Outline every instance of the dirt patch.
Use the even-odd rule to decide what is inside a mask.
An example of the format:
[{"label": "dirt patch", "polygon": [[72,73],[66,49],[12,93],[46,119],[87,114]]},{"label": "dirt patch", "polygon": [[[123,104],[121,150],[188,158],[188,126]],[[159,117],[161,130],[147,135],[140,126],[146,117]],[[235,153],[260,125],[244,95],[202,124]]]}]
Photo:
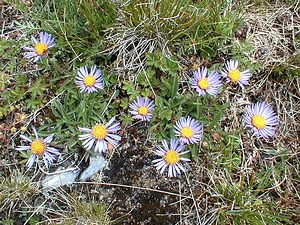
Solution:
[{"label": "dirt patch", "polygon": [[[139,140],[130,135],[123,141],[125,148],[121,146],[113,157],[110,162],[110,169],[104,172],[105,182],[109,183],[133,186],[137,188],[127,187],[114,187],[110,189],[113,191],[111,202],[111,214],[113,218],[119,218],[119,224],[176,224],[180,219],[180,211],[179,196],[170,195],[153,191],[149,189],[155,189],[165,191],[172,193],[179,194],[179,184],[178,179],[167,178],[166,174],[160,175],[151,162],[155,157],[148,145],[146,140],[147,130],[145,124],[140,123],[137,127],[131,128],[127,133],[135,133],[139,129]],[[180,180],[186,185],[185,178],[181,176]],[[137,187],[145,187],[150,190],[142,190]],[[182,184],[181,189],[185,188]]]}]

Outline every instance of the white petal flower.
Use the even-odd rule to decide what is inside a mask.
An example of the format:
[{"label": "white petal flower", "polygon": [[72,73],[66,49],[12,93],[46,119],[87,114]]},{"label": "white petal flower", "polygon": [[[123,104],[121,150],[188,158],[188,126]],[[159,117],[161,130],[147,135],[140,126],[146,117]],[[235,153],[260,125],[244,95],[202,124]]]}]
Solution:
[{"label": "white petal flower", "polygon": [[52,164],[56,159],[56,156],[60,155],[60,153],[58,149],[48,146],[48,144],[52,141],[54,134],[52,134],[47,137],[43,139],[39,138],[37,130],[33,127],[33,131],[35,136],[35,139],[31,139],[23,135],[20,135],[21,138],[31,143],[29,146],[18,146],[15,150],[22,151],[30,150],[31,154],[30,158],[28,160],[27,164],[26,164],[29,168],[33,166],[33,164],[37,161],[39,157],[42,157],[45,165],[46,165],[47,169],[51,163]]},{"label": "white petal flower", "polygon": [[96,152],[98,151],[99,153],[103,152],[104,154],[108,149],[108,144],[110,144],[114,146],[116,146],[121,139],[121,135],[113,134],[120,130],[120,123],[118,122],[114,123],[115,119],[115,117],[113,117],[107,124],[99,123],[95,125],[92,129],[86,128],[79,128],[80,132],[85,132],[86,134],[79,135],[79,140],[83,140],[82,145],[88,150],[89,150],[94,146]]},{"label": "white petal flower", "polygon": [[189,152],[190,151],[186,151],[182,152],[182,150],[186,147],[177,140],[173,139],[171,139],[170,144],[170,148],[168,145],[166,141],[166,140],[161,141],[164,148],[157,146],[157,150],[153,152],[158,156],[162,158],[160,158],[152,161],[157,170],[159,170],[161,174],[164,172],[167,167],[169,167],[168,170],[168,177],[175,177],[183,172],[185,172],[185,170],[180,161],[190,161],[190,159],[184,158],[181,156],[183,155]]}]

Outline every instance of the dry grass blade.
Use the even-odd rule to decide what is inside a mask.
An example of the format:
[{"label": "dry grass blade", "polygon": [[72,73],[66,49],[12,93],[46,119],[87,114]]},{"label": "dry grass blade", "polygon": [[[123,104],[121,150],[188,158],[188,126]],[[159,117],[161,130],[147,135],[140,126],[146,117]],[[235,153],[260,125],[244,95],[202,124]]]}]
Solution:
[{"label": "dry grass blade", "polygon": [[278,64],[285,63],[291,56],[300,52],[299,46],[296,43],[296,34],[299,33],[300,27],[300,17],[297,11],[299,8],[299,0],[295,4],[289,7],[285,6],[271,5],[263,10],[257,11],[257,8],[253,7],[254,8],[249,10],[243,15],[248,28],[247,38],[255,49],[255,52],[251,56],[252,62],[261,62],[264,68]]}]

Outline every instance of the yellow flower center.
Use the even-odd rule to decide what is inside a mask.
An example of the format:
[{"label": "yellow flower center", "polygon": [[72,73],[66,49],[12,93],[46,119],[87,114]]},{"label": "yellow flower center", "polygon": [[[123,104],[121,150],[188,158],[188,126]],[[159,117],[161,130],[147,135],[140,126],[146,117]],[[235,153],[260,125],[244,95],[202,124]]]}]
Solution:
[{"label": "yellow flower center", "polygon": [[198,86],[202,89],[205,90],[209,87],[209,83],[207,78],[202,78],[204,79],[200,79],[198,82]]},{"label": "yellow flower center", "polygon": [[32,141],[31,146],[31,152],[36,155],[43,155],[43,153],[44,153],[46,149],[46,145],[43,140],[37,140],[39,139]]},{"label": "yellow flower center", "polygon": [[148,112],[148,108],[146,106],[142,106],[138,109],[138,113],[141,115],[146,116]]},{"label": "yellow flower center", "polygon": [[99,125],[95,125],[92,130],[92,134],[94,138],[101,140],[102,140],[107,136],[107,132],[108,133],[106,128],[105,125],[101,124],[97,124]]},{"label": "yellow flower center", "polygon": [[178,152],[177,152],[173,150],[169,150],[164,157],[164,161],[165,160],[167,164],[172,165],[176,164],[180,159]]},{"label": "yellow flower center", "polygon": [[44,55],[48,50],[48,45],[44,43],[39,43],[35,45],[35,50],[38,55]]},{"label": "yellow flower center", "polygon": [[230,78],[232,82],[236,82],[240,81],[241,77],[241,73],[238,69],[234,69],[232,70],[228,73],[228,77]]},{"label": "yellow flower center", "polygon": [[182,127],[181,134],[184,138],[190,139],[193,135],[194,133],[192,129],[188,127],[184,127],[183,129]]},{"label": "yellow flower center", "polygon": [[84,80],[84,84],[89,87],[92,87],[96,82],[96,80],[94,76],[93,75],[89,75],[85,77]]},{"label": "yellow flower center", "polygon": [[257,129],[261,130],[259,129],[262,129],[266,127],[266,120],[263,116],[259,115],[256,115],[252,117],[252,121],[253,127],[254,125]]}]

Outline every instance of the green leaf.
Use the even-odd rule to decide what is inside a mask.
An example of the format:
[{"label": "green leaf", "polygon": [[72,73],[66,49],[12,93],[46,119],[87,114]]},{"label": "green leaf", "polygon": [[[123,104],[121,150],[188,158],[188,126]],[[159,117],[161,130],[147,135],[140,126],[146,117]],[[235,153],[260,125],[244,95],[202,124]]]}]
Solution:
[{"label": "green leaf", "polygon": [[35,109],[42,105],[43,105],[43,99],[37,98],[39,99],[30,98],[32,99],[27,99],[26,102],[27,102],[27,106],[26,107],[30,109]]},{"label": "green leaf", "polygon": [[179,87],[179,83],[178,76],[176,73],[173,79],[172,87],[171,92],[171,99],[173,100],[177,94]]},{"label": "green leaf", "polygon": [[180,68],[179,64],[176,60],[168,59],[170,58],[165,58],[164,62],[165,62],[164,68],[162,68],[164,72],[166,72],[171,75],[175,75],[179,72]]},{"label": "green leaf", "polygon": [[226,211],[226,214],[231,215],[242,215],[246,212],[248,211],[244,209],[236,209],[234,210],[230,210]]},{"label": "green leaf", "polygon": [[9,76],[9,75],[4,73],[0,73],[0,91],[3,91],[5,89]]},{"label": "green leaf", "polygon": [[192,158],[195,159],[198,157],[199,153],[199,146],[197,145],[191,145],[189,149],[190,149],[191,155]]},{"label": "green leaf", "polygon": [[19,85],[23,85],[26,84],[27,80],[27,78],[25,74],[21,74],[17,77],[16,81],[18,86]]},{"label": "green leaf", "polygon": [[168,109],[169,108],[165,108],[161,110],[160,111],[160,115],[162,119],[164,119],[171,120],[172,116],[172,110]]},{"label": "green leaf", "polygon": [[155,68],[159,68],[161,63],[160,56],[159,57],[160,53],[157,51],[154,53],[146,53],[146,62],[148,66],[154,66]]}]

